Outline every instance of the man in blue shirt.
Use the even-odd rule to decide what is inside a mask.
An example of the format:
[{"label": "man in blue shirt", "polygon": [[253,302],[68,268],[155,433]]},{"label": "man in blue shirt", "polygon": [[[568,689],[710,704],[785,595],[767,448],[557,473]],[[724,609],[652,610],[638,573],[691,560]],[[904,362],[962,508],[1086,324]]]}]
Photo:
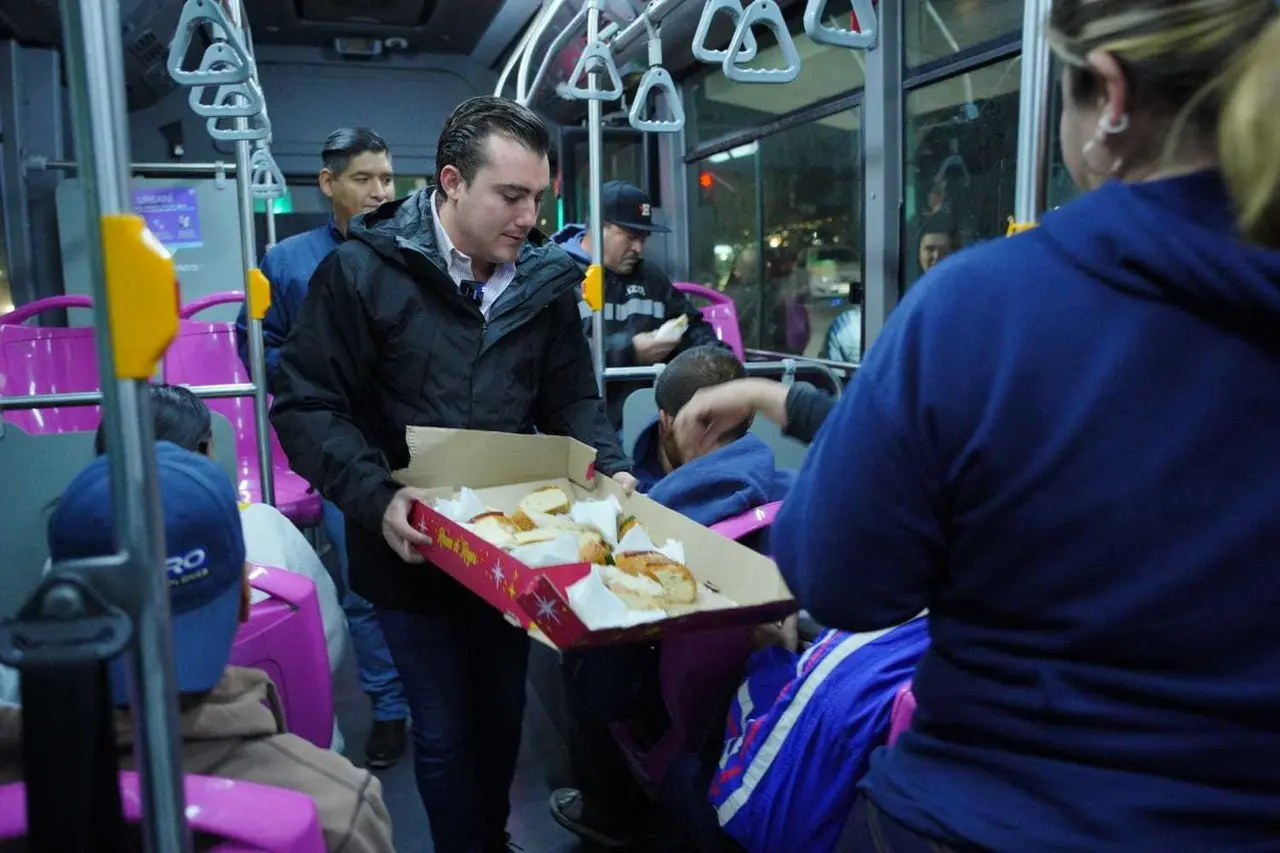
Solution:
[{"label": "man in blue shirt", "polygon": [[[278,376],[278,352],[300,312],[312,274],[323,259],[345,239],[350,219],[373,209],[393,197],[393,172],[388,146],[374,130],[358,127],[338,129],[327,138],[322,154],[323,165],[318,178],[320,189],[332,204],[332,216],[326,225],[285,239],[267,251],[260,266],[271,284],[271,303],[262,324],[269,390],[274,392]],[[334,504],[325,501],[323,526],[339,557],[345,593],[342,604],[348,620],[362,687],[372,700],[374,722],[365,750],[367,765],[375,769],[396,765],[404,751],[407,707],[401,682],[371,604],[349,588],[346,540],[343,516]],[[248,365],[247,315],[242,307],[236,328],[240,358]]]}]

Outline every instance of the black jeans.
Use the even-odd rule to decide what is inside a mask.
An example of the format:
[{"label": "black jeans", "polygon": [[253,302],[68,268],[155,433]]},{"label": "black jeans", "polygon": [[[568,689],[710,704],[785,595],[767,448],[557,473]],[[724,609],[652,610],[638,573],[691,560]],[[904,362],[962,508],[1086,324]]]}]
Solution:
[{"label": "black jeans", "polygon": [[508,624],[500,613],[474,595],[465,592],[436,612],[425,614],[378,609],[378,619],[402,681],[411,714],[416,783],[428,816],[435,853],[486,853],[505,849],[505,829],[510,809],[509,795],[518,757],[524,712],[529,640],[527,633]]}]

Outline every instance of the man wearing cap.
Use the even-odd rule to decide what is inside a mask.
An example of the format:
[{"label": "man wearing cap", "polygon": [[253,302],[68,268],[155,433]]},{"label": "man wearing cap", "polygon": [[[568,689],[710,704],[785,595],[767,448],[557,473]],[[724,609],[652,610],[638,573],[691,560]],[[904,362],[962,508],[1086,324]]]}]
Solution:
[{"label": "man wearing cap", "polygon": [[[604,314],[605,360],[608,367],[644,366],[664,362],[687,348],[719,342],[717,336],[684,294],[674,288],[668,276],[657,266],[644,263],[642,253],[651,233],[669,234],[671,229],[653,222],[651,200],[640,188],[622,181],[610,181],[602,187],[603,244],[601,253],[605,270]],[[571,223],[552,238],[584,267],[592,262],[593,249],[587,225]],[[615,428],[621,428],[622,404],[629,389],[613,384],[609,400],[609,414]],[[682,335],[656,335],[663,323],[685,316],[689,325]],[[590,321],[587,317],[587,328],[590,335]]]},{"label": "man wearing cap", "polygon": [[[215,461],[164,441],[156,444],[158,485],[162,500],[176,680],[181,712],[182,762],[185,773],[246,781],[300,792],[315,800],[327,850],[349,853],[393,853],[390,816],[384,804],[378,779],[337,753],[319,747],[282,729],[283,714],[273,683],[261,670],[227,666],[238,627],[248,617],[250,592],[246,575],[245,548],[235,488]],[[99,456],[68,487],[49,521],[48,542],[53,562],[115,553],[110,472],[106,456]],[[21,779],[21,708],[0,707],[0,784]],[[131,768],[133,739],[122,656],[111,663],[111,690],[117,708],[116,734],[122,769]]]}]

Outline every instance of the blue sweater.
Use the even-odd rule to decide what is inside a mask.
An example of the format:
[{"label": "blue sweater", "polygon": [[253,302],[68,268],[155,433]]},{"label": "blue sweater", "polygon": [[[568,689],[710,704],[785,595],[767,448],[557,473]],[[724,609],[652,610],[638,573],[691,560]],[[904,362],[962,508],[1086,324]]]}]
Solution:
[{"label": "blue sweater", "polygon": [[1216,173],[1135,185],[1110,184],[1046,216],[1041,228],[955,255],[930,272],[897,309],[820,435],[774,527],[774,553],[787,582],[818,620],[847,631],[885,627],[929,607],[932,643],[914,680],[919,712],[899,746],[876,754],[864,789],[885,812],[918,832],[1001,851],[1280,849],[1280,609],[1280,254],[1240,243],[1227,196]]}]

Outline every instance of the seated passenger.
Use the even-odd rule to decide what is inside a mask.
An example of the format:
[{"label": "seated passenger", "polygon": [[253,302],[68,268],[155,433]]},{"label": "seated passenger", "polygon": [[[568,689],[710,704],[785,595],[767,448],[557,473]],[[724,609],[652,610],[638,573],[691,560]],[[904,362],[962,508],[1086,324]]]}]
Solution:
[{"label": "seated passenger", "polygon": [[[158,489],[163,506],[167,563],[183,566],[168,570],[175,675],[180,696],[183,771],[188,773],[248,781],[297,791],[314,798],[328,851],[350,853],[392,853],[391,821],[382,799],[380,781],[339,755],[285,732],[274,686],[263,671],[227,666],[239,622],[247,618],[249,603],[244,544],[234,488],[215,462],[166,442],[156,444]],[[50,553],[54,561],[103,556],[115,553],[110,474],[106,456],[99,456],[71,482],[52,515],[48,532]],[[0,708],[0,784],[22,779],[21,708]],[[112,662],[111,688],[118,712],[116,728],[122,769],[133,768],[133,738],[122,659]]]},{"label": "seated passenger", "polygon": [[[605,360],[607,367],[628,367],[650,365],[669,361],[671,356],[695,346],[718,343],[718,336],[682,292],[674,288],[670,280],[658,265],[644,262],[642,252],[651,233],[669,234],[670,228],[653,223],[650,199],[640,188],[622,181],[610,181],[602,187],[603,245],[600,252],[605,269],[604,312]],[[551,238],[585,267],[592,262],[593,248],[586,224],[569,224]],[[629,387],[610,385],[609,414],[615,428],[621,428],[623,402],[630,391],[649,383],[641,381]],[[654,334],[666,321],[687,317],[688,326],[682,337],[658,339]],[[589,316],[585,324],[587,335],[592,335]]]},{"label": "seated passenger", "polygon": [[[627,721],[657,736],[670,724],[658,683],[659,645],[656,641],[564,654],[566,701],[572,726],[568,748],[580,789],[561,789],[552,794],[551,809],[557,822],[586,839],[605,846],[623,846],[637,826],[637,804],[644,801],[609,732],[609,723]],[[683,455],[675,445],[672,429],[675,417],[698,390],[744,377],[744,365],[729,349],[702,345],[680,355],[659,375],[654,391],[660,414],[637,442],[635,474],[649,497],[701,524],[712,525],[784,497],[793,479],[792,472],[776,470],[771,448],[749,432],[750,418],[724,433],[718,446],[700,456]]]},{"label": "seated passenger", "polygon": [[[794,850],[809,853],[834,853],[872,752],[887,739],[893,702],[902,685],[910,679],[928,643],[927,621],[922,615],[896,628],[862,634],[825,630],[802,655],[780,643],[757,652],[748,662],[745,679],[732,704],[722,753],[711,767],[683,760],[669,772],[664,794],[666,808],[684,816],[683,825],[718,825],[744,850],[754,853]],[[701,842],[698,849],[727,849]],[[710,779],[710,800],[705,799]],[[690,807],[704,812],[700,818]]]}]

